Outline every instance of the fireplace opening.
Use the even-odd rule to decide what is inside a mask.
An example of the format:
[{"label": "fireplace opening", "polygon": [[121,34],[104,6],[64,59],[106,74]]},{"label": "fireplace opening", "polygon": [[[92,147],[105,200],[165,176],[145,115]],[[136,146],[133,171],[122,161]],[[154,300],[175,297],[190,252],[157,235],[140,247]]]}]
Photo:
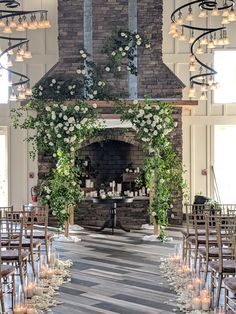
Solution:
[{"label": "fireplace opening", "polygon": [[[82,182],[82,186],[85,192],[86,196],[95,196],[102,189],[108,191],[114,188],[116,192],[123,194],[131,193],[132,196],[139,195],[138,189],[141,187],[136,184],[136,178],[141,176],[141,172],[143,167],[144,157],[145,157],[141,146],[132,144],[118,140],[101,140],[101,141],[93,143],[82,148],[79,152],[79,157],[83,167]],[[115,187],[112,186],[113,183]]]}]

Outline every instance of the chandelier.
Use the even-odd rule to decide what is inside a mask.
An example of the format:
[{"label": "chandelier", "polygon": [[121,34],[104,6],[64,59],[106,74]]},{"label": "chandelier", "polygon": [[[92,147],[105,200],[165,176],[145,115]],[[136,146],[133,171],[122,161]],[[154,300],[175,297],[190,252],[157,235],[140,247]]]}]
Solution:
[{"label": "chandelier", "polygon": [[222,47],[229,45],[230,43],[227,33],[227,25],[232,22],[236,21],[236,15],[234,9],[236,1],[234,0],[223,0],[218,1],[210,0],[197,0],[193,1],[189,1],[176,9],[171,15],[171,22],[169,34],[174,38],[179,40],[181,42],[188,41],[190,45],[190,56],[189,61],[190,81],[189,98],[196,98],[196,92],[195,87],[200,85],[200,100],[207,100],[207,91],[216,89],[220,86],[215,80],[215,75],[217,73],[212,66],[203,61],[204,60],[203,55],[210,52],[215,48]]},{"label": "chandelier", "polygon": [[[29,49],[29,41],[25,32],[29,30],[43,29],[47,29],[51,27],[50,23],[47,18],[47,10],[31,10],[33,11],[16,10],[21,4],[15,0],[0,0],[0,42],[2,47],[0,50],[0,77],[4,71],[7,71],[9,80],[8,85],[11,90],[10,101],[24,100],[28,97],[32,95],[32,91],[30,87],[30,80],[28,76],[14,70],[14,63],[19,63],[32,58],[32,55]],[[6,55],[6,61],[3,65],[3,56]],[[17,33],[24,33],[24,36],[18,36]],[[6,6],[3,10],[1,6]]]}]

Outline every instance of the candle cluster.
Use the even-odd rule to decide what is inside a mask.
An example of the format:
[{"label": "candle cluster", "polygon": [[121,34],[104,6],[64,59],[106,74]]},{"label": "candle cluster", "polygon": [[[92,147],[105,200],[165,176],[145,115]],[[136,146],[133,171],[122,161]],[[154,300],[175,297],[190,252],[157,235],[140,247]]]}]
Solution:
[{"label": "candle cluster", "polygon": [[185,312],[196,313],[201,313],[210,312],[211,300],[209,293],[205,286],[205,281],[198,275],[193,271],[192,267],[182,262],[181,257],[181,249],[175,250],[175,252],[171,257],[162,259],[161,268],[164,272],[164,275],[172,288],[177,294],[177,304],[181,311]]}]

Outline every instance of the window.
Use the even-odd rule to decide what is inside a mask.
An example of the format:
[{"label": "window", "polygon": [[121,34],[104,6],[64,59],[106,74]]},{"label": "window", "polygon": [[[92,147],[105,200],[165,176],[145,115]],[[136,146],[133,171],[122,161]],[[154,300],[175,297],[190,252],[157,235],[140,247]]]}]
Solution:
[{"label": "window", "polygon": [[[0,70],[0,104],[4,104],[8,103],[8,99],[9,95],[8,96],[9,91],[8,80],[8,71],[4,70]],[[7,61],[7,56],[6,54],[1,57],[1,63],[4,67]]]},{"label": "window", "polygon": [[218,192],[221,202],[227,204],[235,204],[236,202],[235,184],[236,172],[236,165],[235,161],[236,151],[236,145],[235,141],[236,135],[236,125],[216,125],[214,131],[214,165],[216,184],[214,184],[215,188],[216,188],[214,192]]},{"label": "window", "polygon": [[217,71],[216,80],[220,85],[218,90],[214,91],[214,103],[219,103],[223,104],[232,103],[236,103],[236,51],[230,50],[225,51],[214,51],[214,69]]}]

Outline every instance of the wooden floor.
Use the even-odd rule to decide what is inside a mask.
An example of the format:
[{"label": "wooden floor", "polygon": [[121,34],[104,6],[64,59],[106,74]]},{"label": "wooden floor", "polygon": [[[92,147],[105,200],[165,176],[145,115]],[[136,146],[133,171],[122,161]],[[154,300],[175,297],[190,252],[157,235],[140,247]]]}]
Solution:
[{"label": "wooden floor", "polygon": [[146,231],[140,231],[128,233],[118,230],[112,236],[109,231],[100,233],[85,231],[80,234],[82,241],[75,244],[61,243],[57,243],[57,248],[62,259],[72,259],[74,264],[71,269],[72,277],[71,283],[64,285],[60,290],[61,294],[59,300],[64,302],[63,304],[53,308],[53,313],[62,314],[66,313],[71,314],[77,313],[84,314],[96,314],[101,313],[106,314],[123,313],[121,314],[169,313],[178,312],[175,302],[176,295],[169,288],[166,280],[161,277],[159,266],[161,257],[169,255],[173,249],[175,244],[180,241],[180,233],[172,231],[168,232],[169,236],[173,236],[173,241],[169,243],[145,242],[142,239],[144,235],[149,233]]}]

